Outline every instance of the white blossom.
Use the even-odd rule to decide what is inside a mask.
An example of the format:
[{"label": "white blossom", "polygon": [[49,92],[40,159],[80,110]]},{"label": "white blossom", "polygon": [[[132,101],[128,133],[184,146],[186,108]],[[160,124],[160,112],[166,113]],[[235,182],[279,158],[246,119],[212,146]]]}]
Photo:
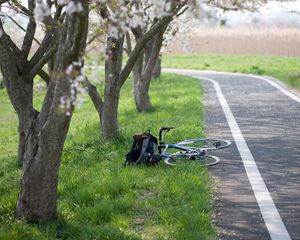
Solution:
[{"label": "white blossom", "polygon": [[122,36],[127,32],[131,30],[131,28],[135,28],[138,26],[144,26],[145,22],[143,18],[143,13],[142,9],[138,9],[134,4],[132,7],[128,8],[126,2],[125,4],[124,0],[119,0],[118,3],[118,7],[116,7],[114,11],[110,8],[110,13],[108,19],[107,18],[109,25],[108,32],[109,36],[113,37],[114,38],[118,38]]},{"label": "white blossom", "polygon": [[164,17],[170,15],[171,5],[172,7],[171,3],[166,3],[163,1],[151,0],[153,1],[149,1],[148,4],[154,6],[148,9],[148,13],[151,19],[156,18],[158,18],[159,19]]},{"label": "white blossom", "polygon": [[57,1],[58,5],[67,5],[68,4],[70,0],[59,0]]},{"label": "white blossom", "polygon": [[34,13],[35,19],[42,22],[43,21],[45,17],[49,17],[51,15],[51,11],[49,7],[46,3],[45,1],[41,0],[37,0],[36,3],[35,10],[34,8]]},{"label": "white blossom", "polygon": [[109,33],[108,31],[109,36],[110,36],[117,39],[118,37],[119,39],[119,32],[118,28],[114,26],[110,26],[109,29]]},{"label": "white blossom", "polygon": [[75,3],[74,1],[70,1],[67,5],[66,9],[66,13],[70,15],[76,12],[78,12],[78,13],[83,11],[83,7],[81,3],[82,2],[79,2]]},{"label": "white blossom", "polygon": [[72,73],[73,69],[73,65],[72,64],[68,66],[66,70],[66,74],[69,75]]},{"label": "white blossom", "polygon": [[79,94],[84,95],[79,98],[80,105],[82,105],[83,100],[84,101],[85,97],[83,97],[86,93],[85,89],[82,85],[81,83],[82,83],[86,80],[86,76],[83,69],[83,61],[81,58],[79,61],[75,61],[70,64],[65,71],[67,77],[69,81],[70,87],[70,91],[68,95],[65,95],[60,98],[60,108],[65,112],[67,116],[70,116],[72,110],[75,106],[78,99],[77,95]]}]

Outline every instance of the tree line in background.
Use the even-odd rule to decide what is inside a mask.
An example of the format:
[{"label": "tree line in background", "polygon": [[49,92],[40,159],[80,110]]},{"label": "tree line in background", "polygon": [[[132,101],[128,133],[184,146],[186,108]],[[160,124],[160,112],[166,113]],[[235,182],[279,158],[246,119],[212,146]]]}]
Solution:
[{"label": "tree line in background", "polygon": [[[199,0],[98,0],[94,1],[82,0],[28,0],[27,6],[22,5],[22,1],[10,0],[0,0],[1,16],[7,15],[5,8],[27,17],[28,23],[20,47],[15,43],[12,36],[7,33],[1,19],[0,23],[0,67],[6,89],[11,102],[18,116],[19,128],[18,160],[22,165],[21,186],[16,209],[17,216],[27,218],[31,220],[50,220],[56,218],[58,172],[65,140],[69,127],[75,105],[76,98],[81,86],[86,88],[99,115],[101,134],[104,138],[116,137],[119,133],[118,118],[118,108],[120,92],[123,85],[132,71],[134,80],[134,97],[138,111],[142,112],[151,109],[151,104],[148,92],[151,81],[155,74],[159,61],[159,56],[165,34],[172,26],[172,22],[189,11],[187,17],[204,15],[219,9],[226,10],[253,9],[262,1],[211,0],[207,1]],[[100,18],[93,36],[104,38],[105,77],[104,96],[100,95],[96,88],[89,80],[83,71],[85,51],[88,41],[89,21],[89,14],[98,14]],[[34,79],[38,74],[47,84],[46,94],[40,112],[33,107],[33,87]],[[36,40],[37,25],[42,25],[44,33],[41,41]],[[123,58],[124,48],[128,54],[128,58],[123,66]],[[38,48],[32,53],[33,41],[39,42]]]}]

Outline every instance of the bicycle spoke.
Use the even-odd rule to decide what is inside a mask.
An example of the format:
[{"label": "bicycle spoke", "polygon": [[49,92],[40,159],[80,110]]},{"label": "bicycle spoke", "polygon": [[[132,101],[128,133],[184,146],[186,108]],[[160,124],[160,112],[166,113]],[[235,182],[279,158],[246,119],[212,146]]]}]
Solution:
[{"label": "bicycle spoke", "polygon": [[169,157],[165,159],[165,163],[168,165],[173,166],[178,166],[191,163],[192,162],[199,164],[203,166],[211,166],[216,164],[219,163],[220,159],[219,158],[215,156],[207,155],[199,156],[195,155],[190,156],[183,154],[178,155],[174,154],[174,155]]}]

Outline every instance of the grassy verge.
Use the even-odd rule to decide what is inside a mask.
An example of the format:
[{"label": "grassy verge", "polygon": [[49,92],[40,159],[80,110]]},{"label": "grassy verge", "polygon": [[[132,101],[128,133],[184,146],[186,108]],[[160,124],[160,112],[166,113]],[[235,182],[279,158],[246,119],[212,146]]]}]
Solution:
[{"label": "grassy verge", "polygon": [[[185,138],[198,137],[203,134],[203,117],[201,101],[202,91],[197,80],[187,77],[171,75],[164,75],[160,80],[154,81],[151,87],[151,97],[153,105],[153,111],[143,114],[137,114],[133,101],[130,80],[123,89],[120,104],[120,126],[122,138],[108,142],[104,141],[99,137],[98,118],[89,99],[75,112],[65,146],[60,172],[58,191],[58,202],[59,218],[56,222],[50,223],[29,224],[14,217],[14,212],[19,186],[20,171],[16,163],[17,135],[17,118],[9,102],[5,90],[0,90],[0,152],[0,239],[180,239],[216,239],[216,233],[211,222],[211,186],[206,169],[190,164],[180,168],[169,168],[162,163],[156,167],[122,167],[124,156],[131,146],[132,135],[137,132],[149,129],[155,134],[161,126],[173,126],[177,128],[166,135],[166,141],[175,141]],[[40,107],[42,93],[35,98],[36,105]]]},{"label": "grassy verge", "polygon": [[234,72],[248,73],[262,75],[268,75],[276,78],[284,82],[290,86],[296,88],[300,89],[300,58],[286,57],[264,56],[249,56],[227,55],[199,54],[193,54],[189,55],[163,55],[163,67],[166,68],[197,69],[198,70],[210,70]]}]

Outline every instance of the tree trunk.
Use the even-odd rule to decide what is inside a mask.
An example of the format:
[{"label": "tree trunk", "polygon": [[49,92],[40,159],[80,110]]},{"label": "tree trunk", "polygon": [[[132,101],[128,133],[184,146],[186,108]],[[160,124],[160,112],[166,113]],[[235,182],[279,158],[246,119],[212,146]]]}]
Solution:
[{"label": "tree trunk", "polygon": [[107,43],[106,55],[107,57],[105,63],[105,87],[103,107],[101,117],[101,121],[102,133],[105,138],[117,137],[119,135],[118,116],[118,109],[120,92],[121,88],[120,75],[122,68],[123,50],[124,36],[117,39],[108,36]]},{"label": "tree trunk", "polygon": [[51,220],[57,218],[56,210],[57,194],[58,172],[61,156],[66,135],[69,127],[71,117],[68,117],[58,109],[59,107],[58,101],[56,101],[56,107],[51,110],[51,116],[41,125],[41,121],[38,116],[37,122],[32,126],[26,146],[26,156],[23,165],[21,188],[17,204],[16,212],[18,216],[28,218],[34,221],[41,219],[46,220]]},{"label": "tree trunk", "polygon": [[[8,94],[19,118],[19,148],[18,146],[19,161],[23,161],[23,166],[21,185],[21,189],[16,211],[18,216],[24,217],[28,217],[33,220],[42,218],[45,219],[53,219],[56,215],[55,209],[56,207],[56,191],[54,177],[57,181],[57,164],[53,164],[53,159],[57,158],[56,149],[56,145],[60,142],[55,134],[58,130],[53,128],[47,131],[46,122],[38,127],[34,122],[37,117],[37,113],[32,106],[32,96],[33,92],[32,85],[32,80],[20,77],[17,72],[18,67],[15,66],[14,55],[10,52],[11,55],[6,58],[1,57],[1,70],[7,85]],[[9,53],[9,48],[3,47],[0,39],[1,54]],[[59,130],[58,133],[60,136],[63,132]],[[62,148],[60,147],[60,153]]]},{"label": "tree trunk", "polygon": [[33,80],[26,73],[26,69],[21,69],[24,71],[20,71],[20,68],[18,64],[19,60],[12,50],[8,46],[8,44],[5,38],[0,38],[0,60],[1,70],[6,88],[8,92],[9,97],[14,108],[18,116],[19,122],[18,133],[19,133],[18,156],[18,162],[22,164],[25,152],[25,142],[28,134],[28,130],[37,112],[33,107]]},{"label": "tree trunk", "polygon": [[[88,2],[81,2],[84,7],[84,12],[79,13],[67,14],[64,22],[60,30],[59,44],[53,70],[57,74],[53,74],[47,89],[47,93],[40,114],[34,118],[29,130],[26,145],[25,157],[22,171],[21,188],[17,204],[16,212],[17,216],[27,218],[33,221],[42,220],[51,220],[56,218],[58,172],[60,164],[63,147],[71,119],[72,109],[70,109],[70,115],[66,115],[60,107],[60,102],[62,97],[70,96],[71,92],[69,78],[66,74],[66,70],[70,64],[75,61],[77,62],[84,51],[88,26]],[[80,69],[76,69],[72,77],[76,77],[79,73]]]},{"label": "tree trunk", "polygon": [[[134,96],[137,109],[140,112],[147,111],[151,109],[151,104],[149,94],[149,90],[151,79],[151,75],[148,74],[141,77],[134,87]],[[147,79],[144,78],[149,78]]]},{"label": "tree trunk", "polygon": [[101,116],[103,107],[103,103],[102,99],[97,90],[96,86],[95,86],[89,82],[88,78],[86,76],[84,83],[83,81],[83,86],[86,88],[89,95],[97,112],[99,116],[99,119],[101,119]]},{"label": "tree trunk", "polygon": [[152,73],[151,80],[159,78],[161,75],[161,55],[159,55],[156,61],[156,63]]},{"label": "tree trunk", "polygon": [[150,100],[149,91],[150,83],[153,77],[153,73],[158,61],[159,55],[160,50],[162,45],[163,37],[166,27],[162,28],[154,37],[153,41],[147,43],[144,49],[144,62],[139,61],[136,63],[134,73],[133,75],[134,79],[134,96],[137,109],[140,112],[145,112],[151,109],[151,104]]},{"label": "tree trunk", "polygon": [[26,141],[28,136],[28,132],[34,118],[38,115],[38,111],[36,111],[32,106],[28,106],[24,101],[24,110],[20,112],[17,112],[19,120],[19,125],[18,130],[19,134],[18,153],[18,162],[21,166],[23,163],[25,155],[25,151]]},{"label": "tree trunk", "polygon": [[120,90],[115,88],[111,88],[110,91],[112,92],[107,92],[105,95],[105,100],[103,106],[101,118],[101,121],[102,133],[105,138],[108,138],[117,137],[119,134],[118,115],[119,95]]}]

